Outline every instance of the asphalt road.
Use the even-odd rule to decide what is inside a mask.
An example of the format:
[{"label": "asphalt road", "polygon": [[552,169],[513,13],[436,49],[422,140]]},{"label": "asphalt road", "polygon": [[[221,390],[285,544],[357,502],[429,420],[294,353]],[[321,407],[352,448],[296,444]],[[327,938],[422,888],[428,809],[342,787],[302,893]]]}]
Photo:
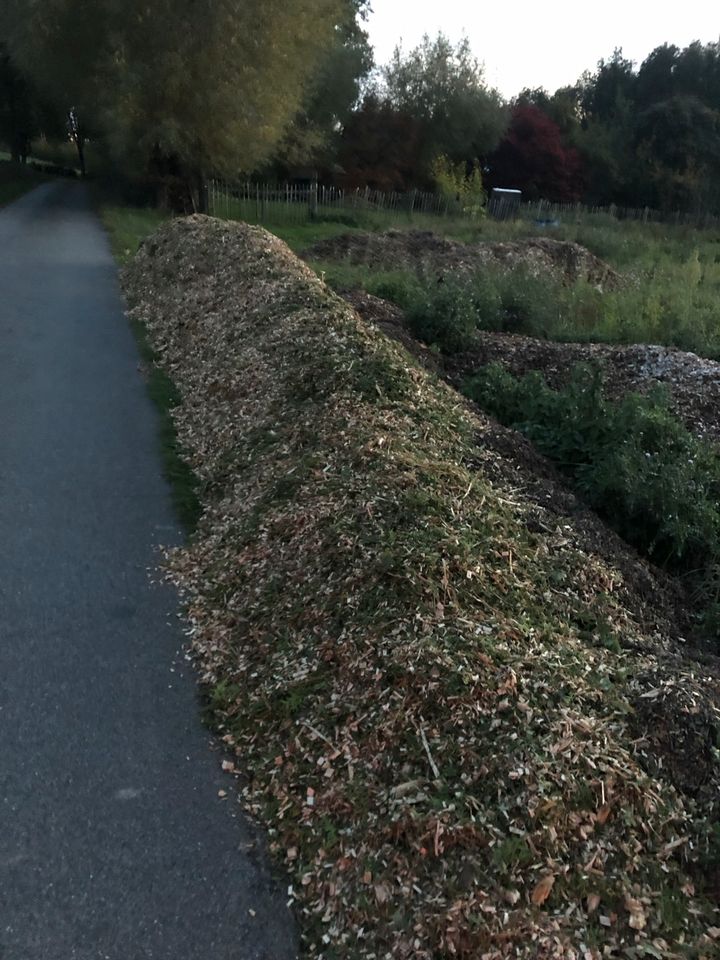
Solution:
[{"label": "asphalt road", "polygon": [[295,930],[285,904],[285,886],[271,881],[259,839],[233,799],[220,800],[218,790],[233,790],[201,721],[194,678],[182,655],[183,636],[174,591],[151,582],[148,571],[158,565],[158,545],[177,543],[180,535],[159,461],[156,414],[145,393],[134,341],[125,319],[108,242],[80,184],[60,183],[42,186],[0,213],[0,960],[284,960],[295,956]]}]

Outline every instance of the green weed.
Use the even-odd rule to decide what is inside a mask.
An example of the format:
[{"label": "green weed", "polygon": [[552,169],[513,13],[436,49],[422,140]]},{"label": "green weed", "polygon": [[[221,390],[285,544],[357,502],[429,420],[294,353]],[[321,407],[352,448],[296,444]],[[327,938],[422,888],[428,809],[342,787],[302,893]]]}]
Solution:
[{"label": "green weed", "polygon": [[[603,395],[599,371],[578,364],[567,386],[560,391],[549,388],[539,371],[518,379],[496,363],[479,370],[463,387],[467,395],[500,421],[521,431],[568,476],[581,495],[622,537],[660,565],[678,572],[692,571],[706,593],[711,578],[717,578],[720,530],[720,461],[715,446],[694,437],[669,409],[666,395],[660,388],[645,396],[630,394],[618,401],[608,401]],[[603,645],[613,650],[616,640],[594,617],[589,626]]]}]

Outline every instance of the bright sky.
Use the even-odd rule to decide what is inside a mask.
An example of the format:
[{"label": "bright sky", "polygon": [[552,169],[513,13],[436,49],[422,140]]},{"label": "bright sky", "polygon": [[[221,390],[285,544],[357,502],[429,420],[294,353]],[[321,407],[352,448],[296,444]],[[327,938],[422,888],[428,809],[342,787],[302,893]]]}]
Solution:
[{"label": "bright sky", "polygon": [[485,63],[487,80],[509,98],[525,87],[545,86],[551,93],[560,86],[574,83],[585,69],[593,69],[599,59],[609,57],[615,47],[622,47],[624,56],[639,63],[655,47],[667,41],[682,47],[695,40],[716,41],[720,38],[720,10],[712,0],[685,0],[679,3],[666,0],[605,0],[601,3],[586,4],[573,0],[519,0],[515,2],[489,3],[470,0],[372,0],[374,11],[368,24],[377,64],[386,63],[399,39],[407,50],[418,44],[424,32],[433,37],[441,30],[454,41],[467,34],[476,57]]}]

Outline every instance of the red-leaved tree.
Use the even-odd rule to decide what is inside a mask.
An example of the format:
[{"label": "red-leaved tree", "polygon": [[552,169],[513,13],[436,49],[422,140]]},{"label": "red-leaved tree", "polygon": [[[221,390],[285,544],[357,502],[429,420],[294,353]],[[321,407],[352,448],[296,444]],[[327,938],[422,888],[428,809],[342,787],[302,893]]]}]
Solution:
[{"label": "red-leaved tree", "polygon": [[564,145],[559,127],[538,107],[528,104],[515,106],[508,131],[490,161],[490,174],[487,180],[491,186],[521,189],[526,200],[543,199],[559,202],[578,201],[582,195],[583,183],[581,159],[577,149]]}]

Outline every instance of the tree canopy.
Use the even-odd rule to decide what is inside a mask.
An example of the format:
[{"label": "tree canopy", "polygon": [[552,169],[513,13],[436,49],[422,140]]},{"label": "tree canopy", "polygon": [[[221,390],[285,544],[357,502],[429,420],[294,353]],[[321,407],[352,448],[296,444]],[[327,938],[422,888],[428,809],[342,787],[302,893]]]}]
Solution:
[{"label": "tree canopy", "polygon": [[456,162],[483,158],[497,146],[507,124],[507,111],[499,93],[486,85],[482,67],[472,53],[468,40],[464,39],[454,46],[442,33],[434,39],[426,36],[420,45],[407,53],[397,46],[390,62],[381,72],[380,93],[396,111],[412,117],[422,126],[423,159],[428,165],[441,153]]},{"label": "tree canopy", "polygon": [[26,0],[8,8],[10,46],[17,62],[42,91],[66,111],[73,109],[83,129],[105,139],[115,157],[141,168],[151,156],[172,162],[183,175],[232,175],[250,171],[270,156],[293,119],[302,107],[306,92],[336,41],[336,30],[357,12],[353,0],[86,0]]},{"label": "tree canopy", "polygon": [[123,171],[168,183],[177,180],[199,203],[203,179],[257,174],[286,177],[304,168],[338,184],[394,190],[436,189],[439,157],[462,182],[482,173],[489,184],[520,187],[527,195],[553,200],[581,197],[592,203],[720,211],[720,44],[693,43],[684,48],[663,43],[636,66],[617,49],[572,84],[550,93],[542,88],[523,89],[509,104],[489,85],[467,39],[455,44],[441,33],[408,51],[398,46],[387,64],[376,69],[364,22],[369,0],[2,0],[0,14],[0,139],[16,159],[27,155],[31,140],[42,136],[75,141],[81,164],[88,139]]}]

